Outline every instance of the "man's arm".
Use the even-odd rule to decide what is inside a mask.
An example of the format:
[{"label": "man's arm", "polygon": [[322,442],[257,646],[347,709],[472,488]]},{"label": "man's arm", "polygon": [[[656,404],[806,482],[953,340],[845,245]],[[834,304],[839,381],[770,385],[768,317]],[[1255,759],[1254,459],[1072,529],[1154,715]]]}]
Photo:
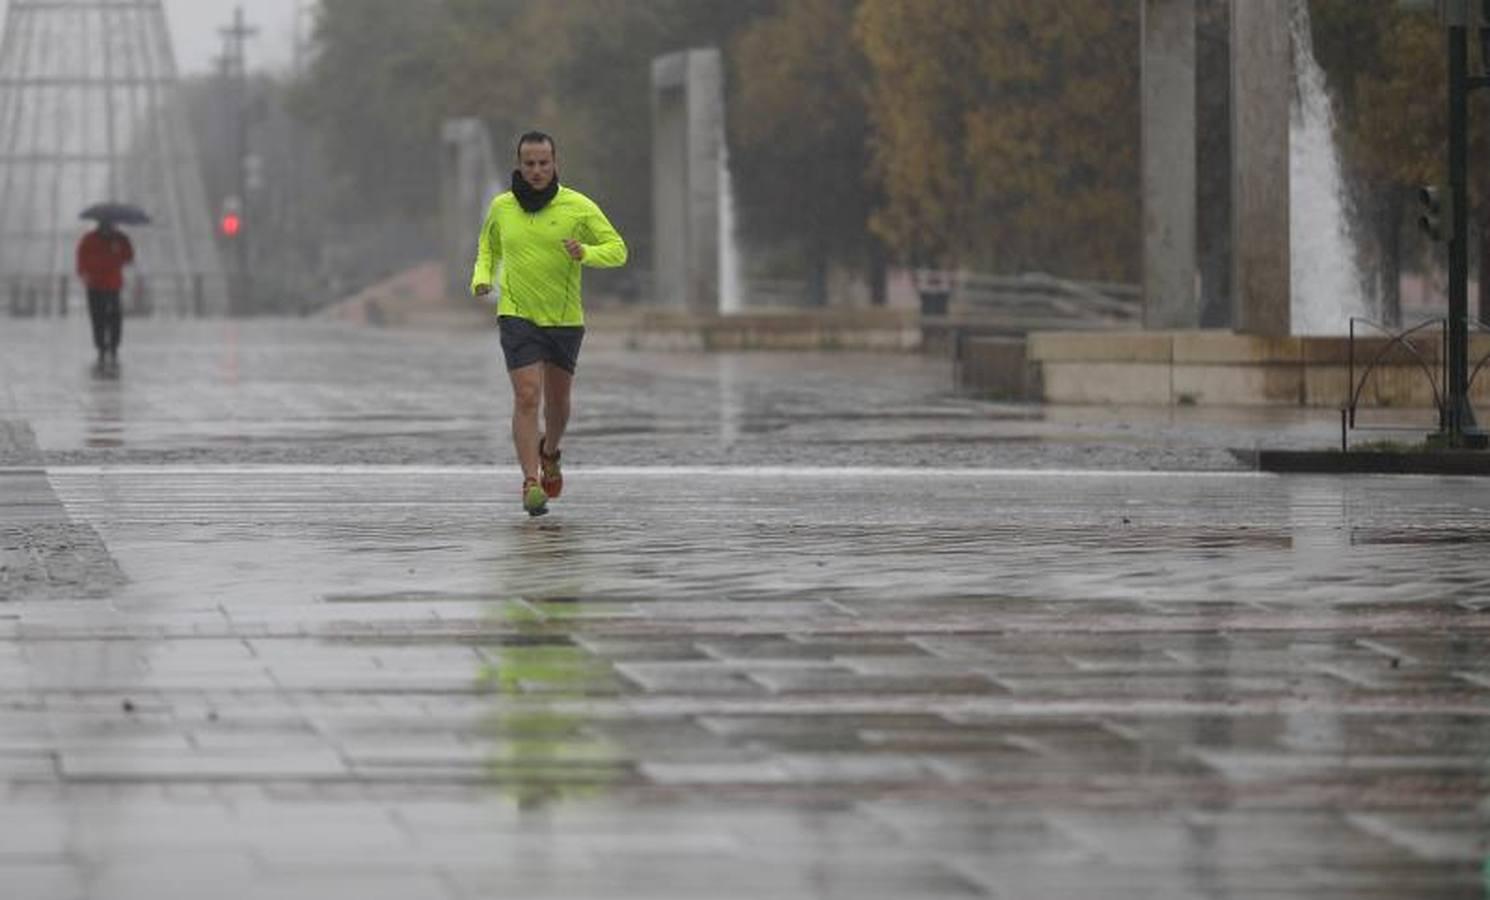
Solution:
[{"label": "man's arm", "polygon": [[496,266],[501,262],[501,249],[500,234],[497,221],[497,203],[493,200],[478,237],[478,249],[471,282],[471,293],[476,296],[482,296],[490,292],[494,281]]},{"label": "man's arm", "polygon": [[121,263],[124,265],[129,265],[133,263],[135,259],[135,253],[132,243],[127,236],[121,235],[122,247],[122,254]]},{"label": "man's arm", "polygon": [[583,265],[599,268],[613,268],[622,266],[626,263],[628,256],[627,246],[621,236],[597,205],[593,205],[584,222],[583,229],[588,240],[583,243],[583,253],[580,259]]}]

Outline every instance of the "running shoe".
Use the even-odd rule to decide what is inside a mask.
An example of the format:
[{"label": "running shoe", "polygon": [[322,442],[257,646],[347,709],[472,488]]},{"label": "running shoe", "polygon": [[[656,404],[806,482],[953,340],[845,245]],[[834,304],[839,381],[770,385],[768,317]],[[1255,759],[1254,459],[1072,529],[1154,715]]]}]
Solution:
[{"label": "running shoe", "polygon": [[544,439],[540,436],[539,452],[541,466],[541,487],[549,499],[557,499],[563,491],[563,477],[561,469],[561,453],[557,451],[550,455],[544,451]]},{"label": "running shoe", "polygon": [[523,483],[522,496],[523,506],[530,516],[541,516],[548,512],[547,504],[548,496],[542,487],[538,479],[532,478],[526,478]]}]

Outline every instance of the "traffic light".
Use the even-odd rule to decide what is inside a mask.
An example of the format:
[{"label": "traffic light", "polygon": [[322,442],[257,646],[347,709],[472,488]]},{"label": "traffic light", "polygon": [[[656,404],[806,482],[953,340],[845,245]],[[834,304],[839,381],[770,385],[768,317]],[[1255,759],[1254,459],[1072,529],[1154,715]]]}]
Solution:
[{"label": "traffic light", "polygon": [[228,196],[223,202],[218,222],[218,230],[221,237],[232,240],[237,237],[241,232],[243,225],[240,200],[235,196]]},{"label": "traffic light", "polygon": [[1419,188],[1418,195],[1420,211],[1418,222],[1420,228],[1429,239],[1437,243],[1450,243],[1454,238],[1452,201],[1447,192],[1436,186],[1424,186]]}]

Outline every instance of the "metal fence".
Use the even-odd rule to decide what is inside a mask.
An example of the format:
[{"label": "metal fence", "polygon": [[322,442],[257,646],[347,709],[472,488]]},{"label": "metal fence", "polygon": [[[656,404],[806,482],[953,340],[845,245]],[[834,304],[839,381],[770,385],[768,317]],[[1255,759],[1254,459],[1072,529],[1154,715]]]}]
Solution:
[{"label": "metal fence", "polygon": [[1142,321],[1142,291],[1139,286],[1108,282],[1077,281],[1040,273],[1004,275],[962,271],[951,274],[948,314],[961,313],[976,316],[993,316],[1013,320],[1083,323],[1097,325],[1135,325]]},{"label": "metal fence", "polygon": [[[198,274],[136,274],[127,281],[121,299],[126,315],[185,318],[217,315],[226,307],[227,283],[225,278]],[[0,278],[0,314],[15,318],[65,318],[72,314],[87,314],[87,293],[75,276],[60,276],[12,276]]]}]

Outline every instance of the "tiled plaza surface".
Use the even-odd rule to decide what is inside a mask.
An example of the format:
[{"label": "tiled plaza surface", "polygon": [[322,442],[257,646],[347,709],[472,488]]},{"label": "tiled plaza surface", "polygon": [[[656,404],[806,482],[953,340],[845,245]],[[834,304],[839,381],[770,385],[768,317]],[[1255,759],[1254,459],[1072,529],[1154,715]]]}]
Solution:
[{"label": "tiled plaza surface", "polygon": [[1269,477],[1240,470],[1227,447],[1328,445],[1335,426],[1327,416],[1038,410],[952,397],[943,363],[904,356],[641,356],[595,341],[584,357],[565,495],[542,520],[522,515],[504,433],[509,403],[492,333],[367,332],[305,323],[128,323],[121,372],[96,374],[80,323],[0,323],[0,897],[12,898],[965,898],[1484,898],[1490,812],[1490,487],[1472,478]]}]

